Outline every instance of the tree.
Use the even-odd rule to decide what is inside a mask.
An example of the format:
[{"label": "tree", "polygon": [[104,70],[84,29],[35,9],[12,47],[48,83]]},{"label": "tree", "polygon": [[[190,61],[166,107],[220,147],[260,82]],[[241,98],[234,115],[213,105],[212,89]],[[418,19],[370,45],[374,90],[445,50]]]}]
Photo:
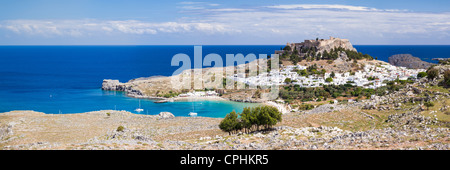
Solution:
[{"label": "tree", "polygon": [[235,111],[233,111],[226,115],[226,117],[220,122],[219,127],[222,131],[228,132],[230,134],[242,130],[247,133],[253,130],[259,130],[263,126],[265,130],[272,127],[278,123],[282,121],[282,113],[279,112],[277,108],[270,106],[258,106],[260,107],[248,108],[244,108],[242,113],[237,114]]},{"label": "tree", "polygon": [[328,78],[327,77],[325,81],[329,83],[329,82],[333,82],[333,78],[329,77]]},{"label": "tree", "polygon": [[335,76],[334,70],[330,75],[331,78],[334,78]]},{"label": "tree", "polygon": [[307,76],[308,74],[306,70],[301,70],[297,72],[299,75],[303,76]]},{"label": "tree", "polygon": [[290,84],[292,80],[290,78],[286,78],[284,81],[285,83]]},{"label": "tree", "polygon": [[270,120],[270,115],[266,109],[261,107],[260,107],[256,109],[259,113],[257,113],[257,121],[258,119],[257,124],[259,130],[259,126],[267,126],[269,124]]},{"label": "tree", "polygon": [[439,76],[439,72],[438,70],[434,68],[430,68],[426,73],[427,73],[427,77],[429,80],[433,80]]},{"label": "tree", "polygon": [[233,111],[226,115],[226,117],[220,122],[219,127],[222,130],[229,133],[230,134],[234,131],[240,130],[242,127],[239,122],[238,119],[238,115],[233,109]]},{"label": "tree", "polygon": [[324,70],[323,68],[320,72],[321,75],[324,75],[326,72],[325,68]]},{"label": "tree", "polygon": [[282,113],[278,111],[278,109],[274,107],[265,107],[269,110],[269,114],[272,119],[272,122],[268,125],[271,126],[272,126],[276,124],[277,123],[282,121]]},{"label": "tree", "polygon": [[263,128],[266,129],[266,130],[270,128],[274,125],[282,120],[281,114],[278,110],[277,108],[270,106],[259,106],[261,107],[256,107],[252,109],[254,115],[255,114],[257,118],[256,124],[258,129],[259,129],[259,126],[265,127]]},{"label": "tree", "polygon": [[420,72],[417,74],[417,78],[418,78],[421,79],[419,78],[427,77],[427,73],[425,72]]},{"label": "tree", "polygon": [[256,90],[253,96],[255,98],[261,98],[261,93],[259,89],[257,90]]},{"label": "tree", "polygon": [[328,52],[327,51],[326,49],[323,54],[323,57],[322,58],[327,59],[331,58],[330,57]]},{"label": "tree", "polygon": [[293,49],[289,46],[286,46],[282,49],[286,51],[291,51]]},{"label": "tree", "polygon": [[244,107],[242,114],[241,112],[240,116],[242,120],[242,127],[243,127],[245,132],[250,131],[251,131],[252,128],[255,123],[256,125],[256,118],[254,114],[252,114],[252,110],[248,107],[246,107],[245,109]]},{"label": "tree", "polygon": [[290,61],[291,61],[293,65],[296,65],[299,60],[299,58],[297,54],[295,53],[290,56]]}]

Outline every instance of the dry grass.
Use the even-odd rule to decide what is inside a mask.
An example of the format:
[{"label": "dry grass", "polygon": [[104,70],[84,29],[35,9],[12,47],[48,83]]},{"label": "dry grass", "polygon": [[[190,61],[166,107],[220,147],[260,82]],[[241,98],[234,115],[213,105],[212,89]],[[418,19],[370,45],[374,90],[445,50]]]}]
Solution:
[{"label": "dry grass", "polygon": [[337,111],[325,113],[311,114],[291,113],[283,116],[283,121],[280,125],[295,127],[309,127],[328,126],[337,127],[346,130],[354,131],[369,130],[376,127],[379,121],[375,119],[371,119],[364,115],[360,113],[362,111],[346,110],[340,110],[342,111]]},{"label": "dry grass", "polygon": [[[138,130],[144,134],[152,136],[154,140],[159,141],[178,139],[182,140],[199,136],[211,136],[222,133],[219,129],[211,130],[198,131],[198,129],[209,129],[218,125],[221,119],[207,118],[186,118],[178,117],[173,119],[163,120],[158,120],[156,116],[148,115],[138,115],[127,112],[110,111],[104,111],[74,114],[65,114],[59,115],[47,114],[29,111],[19,111],[4,113],[0,113],[0,125],[14,124],[13,129],[15,139],[7,143],[1,143],[0,147],[8,145],[19,145],[39,142],[56,143],[62,145],[85,142],[95,137],[101,137],[112,131],[116,130],[118,126],[123,126],[128,129]],[[107,116],[106,112],[111,113],[111,116]]]},{"label": "dry grass", "polygon": [[[0,114],[0,127],[9,124],[13,124],[13,137],[16,139],[4,143],[0,143],[0,148],[10,145],[20,145],[41,142],[53,144],[59,144],[51,149],[84,149],[82,144],[94,138],[104,138],[106,134],[116,130],[118,126],[123,126],[127,129],[133,130],[147,136],[151,136],[151,139],[162,144],[154,146],[143,143],[135,145],[115,144],[95,144],[97,148],[113,147],[116,145],[121,145],[117,148],[128,149],[158,149],[158,147],[165,147],[162,143],[167,140],[197,142],[200,137],[209,137],[214,139],[216,135],[227,137],[228,133],[223,132],[217,127],[222,118],[205,118],[201,117],[195,118],[181,117],[177,117],[173,119],[163,119],[159,120],[157,116],[147,115],[139,115],[126,112],[108,110],[104,111],[74,114],[53,115],[30,111],[18,111],[3,113]],[[291,113],[283,115],[283,121],[276,126],[288,126],[296,128],[307,127],[329,126],[351,131],[364,131],[389,127],[389,123],[385,122],[389,115],[404,113],[409,110],[413,105],[404,104],[400,110],[390,110],[386,111],[370,110],[364,110],[354,107],[349,107],[339,111],[311,114],[304,114],[303,112]],[[420,112],[425,116],[434,117],[434,114],[441,122],[449,122],[450,116],[445,114],[445,111],[439,111],[443,106],[445,102],[450,103],[449,99],[445,99],[435,102],[435,107],[430,107],[429,111]],[[412,138],[410,143],[402,143],[402,146],[393,146],[374,148],[370,149],[393,149],[409,145],[413,147],[427,144],[422,141],[415,141]],[[371,120],[368,115],[373,116]],[[110,113],[109,117],[106,113]]]}]

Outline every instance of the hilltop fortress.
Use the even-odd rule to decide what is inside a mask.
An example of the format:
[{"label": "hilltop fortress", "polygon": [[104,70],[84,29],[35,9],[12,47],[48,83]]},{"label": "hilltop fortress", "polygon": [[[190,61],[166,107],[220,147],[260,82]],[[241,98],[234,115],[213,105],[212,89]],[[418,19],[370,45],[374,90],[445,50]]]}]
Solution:
[{"label": "hilltop fortress", "polygon": [[330,35],[330,39],[325,39],[305,40],[304,42],[298,43],[287,43],[286,47],[288,47],[289,48],[282,50],[274,52],[277,54],[280,54],[284,52],[284,50],[291,52],[295,50],[300,50],[301,53],[301,49],[308,49],[313,48],[318,52],[322,53],[325,51],[330,52],[332,49],[339,48],[339,47],[344,49],[353,51],[357,51],[352,45],[348,39],[343,39],[332,37]]}]

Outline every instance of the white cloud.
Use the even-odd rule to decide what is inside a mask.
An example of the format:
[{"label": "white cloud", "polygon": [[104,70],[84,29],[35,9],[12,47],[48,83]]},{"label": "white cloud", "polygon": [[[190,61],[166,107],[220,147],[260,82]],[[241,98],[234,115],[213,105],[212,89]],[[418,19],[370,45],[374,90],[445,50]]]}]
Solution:
[{"label": "white cloud", "polygon": [[332,4],[334,5],[326,4],[296,4],[292,5],[283,5],[267,6],[268,8],[285,9],[339,9],[343,10],[362,11],[378,11],[376,10],[378,9],[361,6],[340,5]]},{"label": "white cloud", "polygon": [[188,22],[184,23],[176,22],[162,22],[158,23],[150,22],[146,22],[134,20],[112,21],[86,20],[11,20],[2,22],[6,25],[3,28],[19,34],[54,36],[72,36],[77,37],[101,33],[104,32],[110,33],[133,34],[139,35],[163,33],[179,33],[200,32],[209,34],[233,32],[233,29],[228,29],[227,26],[219,23],[202,23]]},{"label": "white cloud", "polygon": [[440,37],[449,35],[450,30],[447,24],[450,19],[450,13],[429,13],[413,12],[402,10],[390,9],[388,10],[357,6],[337,5],[280,5],[273,8],[265,9],[261,9],[257,11],[247,11],[216,13],[210,15],[205,18],[220,23],[227,23],[234,28],[239,28],[243,34],[261,37],[279,37],[283,38],[296,37],[302,37],[309,38],[317,36],[328,37],[326,36],[357,37],[363,39],[367,42],[372,38],[389,38],[393,39],[408,36],[412,38],[416,36]]},{"label": "white cloud", "polygon": [[205,9],[204,12],[237,12],[250,11],[254,11],[253,9],[249,9],[235,8],[218,8],[216,9]]},{"label": "white cloud", "polygon": [[102,24],[103,26],[102,28],[108,27],[110,30],[116,30],[123,33],[130,34],[155,34],[158,32],[154,29],[153,29],[152,25],[148,23],[144,23],[137,21],[133,20],[130,20],[126,21],[108,21]]},{"label": "white cloud", "polygon": [[[386,39],[392,40],[419,37],[424,37],[430,39],[437,36],[441,39],[449,39],[450,33],[450,13],[430,13],[414,12],[395,9],[378,9],[360,6],[338,5],[327,5],[302,4],[298,5],[281,5],[265,7],[243,8],[216,8],[215,4],[205,9],[193,10],[191,14],[184,17],[177,21],[159,22],[151,22],[135,20],[12,20],[0,22],[0,29],[11,31],[18,34],[53,36],[66,36],[79,37],[103,34],[113,36],[118,34],[127,35],[160,35],[181,33],[185,35],[226,35],[230,38],[241,40],[248,40],[248,43],[260,43],[262,39],[272,39],[277,42],[266,42],[270,44],[284,43],[288,41],[296,41],[300,38],[322,37],[333,36],[354,39],[358,42],[367,42]],[[209,3],[197,2],[184,2],[180,5],[204,5]],[[215,38],[217,42],[222,41]]]},{"label": "white cloud", "polygon": [[182,6],[178,7],[184,10],[199,10],[208,9],[210,7],[217,7],[221,5],[219,4],[213,3],[201,2],[185,1],[183,2],[177,3]]}]

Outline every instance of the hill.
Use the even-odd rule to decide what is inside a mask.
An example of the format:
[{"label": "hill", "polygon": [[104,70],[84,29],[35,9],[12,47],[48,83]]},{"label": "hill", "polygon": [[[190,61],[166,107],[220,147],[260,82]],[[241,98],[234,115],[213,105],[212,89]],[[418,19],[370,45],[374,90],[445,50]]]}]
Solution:
[{"label": "hill", "polygon": [[426,69],[433,65],[432,63],[429,63],[421,60],[420,58],[412,56],[411,54],[397,54],[392,56],[388,58],[388,60],[391,65],[400,66],[409,68],[414,69]]},{"label": "hill", "polygon": [[373,59],[370,55],[359,52],[354,48],[348,39],[342,39],[338,38],[330,37],[330,39],[324,39],[306,40],[300,43],[289,43],[281,50],[275,51],[275,54],[279,54],[281,60],[287,60],[291,61],[294,65],[298,62],[300,62],[304,60],[308,61],[321,60],[327,60],[331,61],[336,60],[340,58],[345,58],[345,61],[367,59]]}]

